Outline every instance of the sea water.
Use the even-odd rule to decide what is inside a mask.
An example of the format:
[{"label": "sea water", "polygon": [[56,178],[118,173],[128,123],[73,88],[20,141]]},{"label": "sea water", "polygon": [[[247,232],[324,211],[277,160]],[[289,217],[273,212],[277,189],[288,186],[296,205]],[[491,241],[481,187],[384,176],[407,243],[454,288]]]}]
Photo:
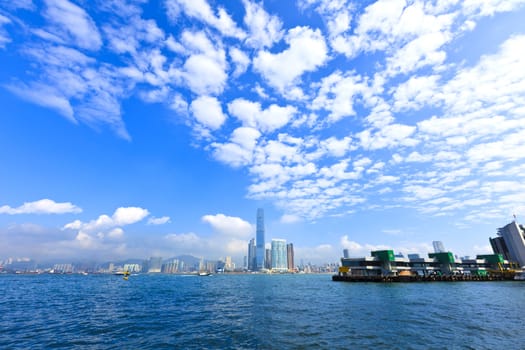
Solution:
[{"label": "sea water", "polygon": [[332,282],[330,275],[215,275],[206,277],[156,274],[132,276],[126,281],[121,277],[109,275],[5,275],[0,275],[0,349],[498,349],[525,349],[525,282],[445,282],[380,284]]}]

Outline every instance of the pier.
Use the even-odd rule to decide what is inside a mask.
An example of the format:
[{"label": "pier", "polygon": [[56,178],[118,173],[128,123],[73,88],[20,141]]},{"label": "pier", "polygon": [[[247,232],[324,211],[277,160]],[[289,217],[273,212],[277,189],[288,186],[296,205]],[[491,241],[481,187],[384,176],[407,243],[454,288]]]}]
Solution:
[{"label": "pier", "polygon": [[392,283],[427,282],[470,282],[474,281],[478,282],[493,281],[510,281],[514,280],[514,276],[504,275],[485,276],[471,275],[442,275],[420,276],[402,276],[398,275],[390,276],[383,276],[379,275],[375,276],[343,275],[332,275],[332,281],[351,282],[363,282],[386,283]]}]

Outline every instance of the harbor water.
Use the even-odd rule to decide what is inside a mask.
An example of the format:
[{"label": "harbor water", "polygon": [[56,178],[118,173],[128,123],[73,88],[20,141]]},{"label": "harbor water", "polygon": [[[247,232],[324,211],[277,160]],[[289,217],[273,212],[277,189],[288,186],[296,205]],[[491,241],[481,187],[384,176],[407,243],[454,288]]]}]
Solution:
[{"label": "harbor water", "polygon": [[126,281],[121,277],[109,275],[18,275],[2,274],[0,278],[0,349],[497,349],[524,349],[525,282],[386,283],[353,283],[331,282],[331,275],[215,275],[207,277],[157,274],[132,276]]}]

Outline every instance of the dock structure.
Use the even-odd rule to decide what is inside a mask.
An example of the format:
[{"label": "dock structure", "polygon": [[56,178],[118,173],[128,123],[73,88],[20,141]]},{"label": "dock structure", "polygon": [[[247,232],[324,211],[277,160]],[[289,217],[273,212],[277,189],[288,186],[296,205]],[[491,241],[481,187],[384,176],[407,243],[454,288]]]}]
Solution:
[{"label": "dock structure", "polygon": [[392,250],[371,251],[371,256],[360,258],[342,258],[338,274],[332,277],[332,281],[357,282],[422,282],[445,281],[493,281],[514,280],[514,276],[521,271],[516,263],[509,262],[500,254],[477,255],[475,259],[456,259],[451,252],[428,253],[428,258],[422,258],[415,256],[408,258],[396,256]]}]

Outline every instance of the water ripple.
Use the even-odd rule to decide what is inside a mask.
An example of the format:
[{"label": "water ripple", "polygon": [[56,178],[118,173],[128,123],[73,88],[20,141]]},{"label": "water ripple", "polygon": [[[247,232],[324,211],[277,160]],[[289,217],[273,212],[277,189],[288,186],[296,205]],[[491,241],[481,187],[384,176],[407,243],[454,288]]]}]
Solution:
[{"label": "water ripple", "polygon": [[298,349],[491,349],[495,348],[520,349],[525,337],[521,330],[523,310],[525,306],[525,284],[513,282],[400,284],[346,283],[333,283],[328,275],[219,275],[205,278],[164,275],[139,275],[124,281],[119,277],[102,275],[84,276],[42,275],[38,276],[0,275],[0,349]]}]

